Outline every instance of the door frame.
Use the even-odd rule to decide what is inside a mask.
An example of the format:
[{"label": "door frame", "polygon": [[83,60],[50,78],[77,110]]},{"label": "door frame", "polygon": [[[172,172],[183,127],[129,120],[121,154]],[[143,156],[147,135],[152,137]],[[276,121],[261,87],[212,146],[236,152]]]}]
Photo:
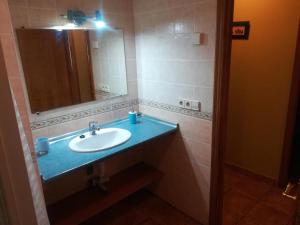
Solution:
[{"label": "door frame", "polygon": [[[210,192],[210,196],[209,225],[218,225],[222,224],[223,183],[224,161],[224,156],[226,140],[227,115],[230,73],[232,37],[231,39],[232,32],[231,26],[232,27],[234,4],[234,0],[217,0],[218,7],[217,12],[217,25],[216,48],[215,76],[214,91],[214,105],[213,118],[212,141],[212,154]],[[292,135],[293,133],[297,107],[300,96],[300,19],[299,22],[299,26],[296,49],[294,67],[292,78],[289,104],[284,142],[280,172],[278,180],[279,186],[283,187],[287,184],[288,178],[288,170],[290,161],[291,153]]]},{"label": "door frame", "polygon": [[289,174],[289,168],[292,151],[292,145],[295,126],[300,92],[300,19],[299,21],[298,28],[298,32],[296,48],[294,65],[292,78],[291,82],[289,102],[286,123],[285,133],[283,146],[283,150],[281,159],[281,163],[278,181],[278,185],[283,188],[287,185],[289,177],[288,172]]},{"label": "door frame", "polygon": [[232,26],[233,16],[234,0],[217,0],[217,25],[216,48],[215,76],[214,87],[214,102],[212,136],[211,180],[210,187],[210,196],[209,225],[218,225],[222,224],[223,177],[224,157],[226,138],[227,114],[229,88],[231,55],[232,35]]},{"label": "door frame", "polygon": [[8,78],[7,70],[4,57],[3,49],[0,40],[0,91],[1,113],[6,116],[0,116],[0,168],[1,188],[3,191],[4,202],[1,203],[5,205],[5,215],[9,223],[9,224],[20,225],[29,224],[34,225],[38,225],[32,194],[23,151],[22,150],[22,145],[14,106]]}]

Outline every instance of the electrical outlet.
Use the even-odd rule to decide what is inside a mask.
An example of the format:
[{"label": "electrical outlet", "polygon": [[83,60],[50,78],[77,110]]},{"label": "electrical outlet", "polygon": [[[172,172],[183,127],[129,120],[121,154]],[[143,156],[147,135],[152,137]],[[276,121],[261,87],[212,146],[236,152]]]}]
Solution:
[{"label": "electrical outlet", "polygon": [[178,106],[182,108],[185,108],[185,100],[183,99],[178,99]]},{"label": "electrical outlet", "polygon": [[200,101],[193,100],[189,100],[181,98],[179,98],[178,101],[178,106],[185,109],[188,109],[196,111],[201,111],[201,105]]},{"label": "electrical outlet", "polygon": [[188,100],[185,100],[184,103],[184,108],[188,109],[192,109],[192,101]]}]

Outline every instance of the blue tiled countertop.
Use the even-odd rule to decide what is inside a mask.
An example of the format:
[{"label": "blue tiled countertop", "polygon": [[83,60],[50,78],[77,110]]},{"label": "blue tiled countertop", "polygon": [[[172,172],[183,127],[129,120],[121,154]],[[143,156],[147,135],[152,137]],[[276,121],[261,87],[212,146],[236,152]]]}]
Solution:
[{"label": "blue tiled countertop", "polygon": [[37,158],[38,165],[40,174],[44,183],[46,183],[66,174],[70,173],[75,170],[83,167],[106,159],[114,155],[119,154],[143,143],[168,134],[176,132],[178,125],[166,122],[149,116],[144,115],[139,117],[138,118],[138,124],[130,124],[128,119],[120,120],[105,124],[100,127],[105,128],[122,128],[130,131],[132,135],[130,139],[126,143],[107,150],[91,153],[81,153],[73,152],[68,146],[70,141],[75,137],[83,133],[88,131],[88,129],[78,131],[51,139],[49,140],[50,144],[49,154]]}]

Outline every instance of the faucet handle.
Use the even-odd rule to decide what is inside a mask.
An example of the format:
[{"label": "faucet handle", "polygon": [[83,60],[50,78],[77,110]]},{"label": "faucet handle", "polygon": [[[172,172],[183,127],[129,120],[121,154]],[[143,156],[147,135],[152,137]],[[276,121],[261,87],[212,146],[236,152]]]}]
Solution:
[{"label": "faucet handle", "polygon": [[97,121],[90,121],[89,124],[89,128],[90,132],[92,130],[98,129],[98,125],[99,126]]}]

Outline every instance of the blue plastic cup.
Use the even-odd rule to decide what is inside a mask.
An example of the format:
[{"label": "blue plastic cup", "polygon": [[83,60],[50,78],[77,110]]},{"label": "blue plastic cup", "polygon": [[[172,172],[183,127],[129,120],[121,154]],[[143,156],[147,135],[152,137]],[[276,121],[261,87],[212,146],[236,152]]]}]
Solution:
[{"label": "blue plastic cup", "polygon": [[136,124],[137,122],[137,112],[133,111],[135,112],[129,112],[128,115],[129,122],[132,124]]},{"label": "blue plastic cup", "polygon": [[49,139],[46,137],[39,137],[41,138],[37,138],[36,141],[36,147],[37,153],[40,157],[40,155],[44,155],[48,153],[49,151]]}]

